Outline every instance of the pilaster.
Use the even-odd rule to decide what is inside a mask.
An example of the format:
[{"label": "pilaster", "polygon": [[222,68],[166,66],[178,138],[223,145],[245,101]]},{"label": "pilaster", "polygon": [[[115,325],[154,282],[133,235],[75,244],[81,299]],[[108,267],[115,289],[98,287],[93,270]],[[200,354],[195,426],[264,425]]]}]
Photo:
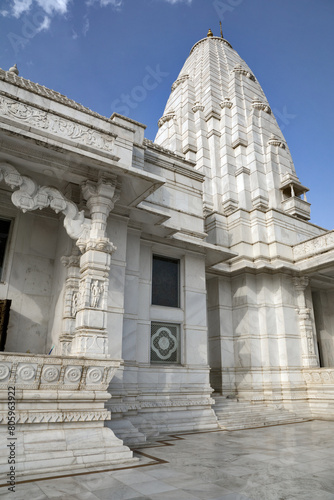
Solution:
[{"label": "pilaster", "polygon": [[63,325],[62,332],[59,339],[60,345],[60,355],[69,355],[71,351],[71,345],[73,338],[75,326],[75,322],[78,306],[79,280],[80,280],[80,257],[78,248],[74,247],[70,256],[63,256],[61,259],[62,264],[67,268],[67,275],[65,283],[64,303],[63,314]]},{"label": "pilaster", "polygon": [[82,188],[91,216],[91,223],[88,235],[78,240],[77,244],[82,254],[80,261],[80,276],[75,330],[71,353],[83,356],[90,355],[106,357],[108,353],[107,321],[108,290],[111,255],[115,247],[106,235],[107,219],[118,197],[115,178],[111,179],[101,179],[97,182],[86,181]]},{"label": "pilaster", "polygon": [[311,317],[311,310],[307,306],[305,294],[305,291],[309,284],[309,279],[306,275],[302,277],[294,277],[293,281],[297,294],[297,304],[298,308],[296,310],[298,314],[301,337],[303,366],[306,367],[314,367],[319,366],[318,358],[316,354],[313,329]]}]

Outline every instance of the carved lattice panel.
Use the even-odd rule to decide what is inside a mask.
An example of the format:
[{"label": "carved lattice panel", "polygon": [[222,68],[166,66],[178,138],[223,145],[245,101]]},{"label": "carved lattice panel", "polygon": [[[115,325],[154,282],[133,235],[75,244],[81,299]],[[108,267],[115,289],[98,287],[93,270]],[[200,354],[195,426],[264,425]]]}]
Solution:
[{"label": "carved lattice panel", "polygon": [[169,323],[151,322],[151,363],[180,363],[180,324]]}]

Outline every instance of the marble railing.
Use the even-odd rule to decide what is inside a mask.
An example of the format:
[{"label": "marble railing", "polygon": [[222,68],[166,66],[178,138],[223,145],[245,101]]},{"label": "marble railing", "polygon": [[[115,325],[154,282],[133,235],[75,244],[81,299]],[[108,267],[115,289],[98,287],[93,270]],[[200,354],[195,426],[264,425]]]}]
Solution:
[{"label": "marble railing", "polygon": [[324,234],[306,241],[294,246],[293,251],[294,256],[295,260],[297,260],[326,252],[327,251],[334,249],[334,230]]},{"label": "marble railing", "polygon": [[106,390],[113,376],[120,365],[119,361],[105,359],[85,358],[79,358],[67,356],[54,356],[12,353],[4,353],[0,355],[0,389],[4,389],[11,385],[15,385],[16,389],[60,390]]},{"label": "marble railing", "polygon": [[108,385],[120,364],[119,361],[106,359],[82,358],[12,353],[2,353],[0,357],[0,424],[6,424],[7,402],[9,391],[15,395],[16,406],[15,423],[31,423],[97,421],[103,421],[110,418],[110,412],[105,409],[104,404],[111,396],[107,391]]}]

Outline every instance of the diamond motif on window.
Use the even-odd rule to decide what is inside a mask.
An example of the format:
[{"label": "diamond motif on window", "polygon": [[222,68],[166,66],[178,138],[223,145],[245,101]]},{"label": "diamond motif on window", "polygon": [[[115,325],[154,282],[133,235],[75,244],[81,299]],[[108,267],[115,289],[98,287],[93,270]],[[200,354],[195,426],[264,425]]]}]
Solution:
[{"label": "diamond motif on window", "polygon": [[152,322],[151,327],[151,363],[178,363],[180,350],[179,347],[179,324],[159,323]]}]

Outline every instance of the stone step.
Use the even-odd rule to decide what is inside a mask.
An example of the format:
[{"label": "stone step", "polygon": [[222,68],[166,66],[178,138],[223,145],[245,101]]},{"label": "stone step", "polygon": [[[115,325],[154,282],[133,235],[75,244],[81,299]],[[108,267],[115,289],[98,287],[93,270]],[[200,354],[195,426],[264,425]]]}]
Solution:
[{"label": "stone step", "polygon": [[286,420],[260,421],[260,420],[253,422],[242,423],[238,422],[230,423],[226,423],[218,422],[219,427],[223,430],[241,430],[249,428],[266,427],[289,424],[305,422],[308,419],[300,419],[296,419]]},{"label": "stone step", "polygon": [[213,407],[217,417],[220,428],[228,430],[233,430],[284,424],[302,422],[311,419],[307,408],[297,414],[292,410],[281,407],[274,406],[271,404],[266,404],[262,402],[255,403],[250,401],[239,401],[235,399],[229,399],[219,396],[215,398],[216,403]]}]

